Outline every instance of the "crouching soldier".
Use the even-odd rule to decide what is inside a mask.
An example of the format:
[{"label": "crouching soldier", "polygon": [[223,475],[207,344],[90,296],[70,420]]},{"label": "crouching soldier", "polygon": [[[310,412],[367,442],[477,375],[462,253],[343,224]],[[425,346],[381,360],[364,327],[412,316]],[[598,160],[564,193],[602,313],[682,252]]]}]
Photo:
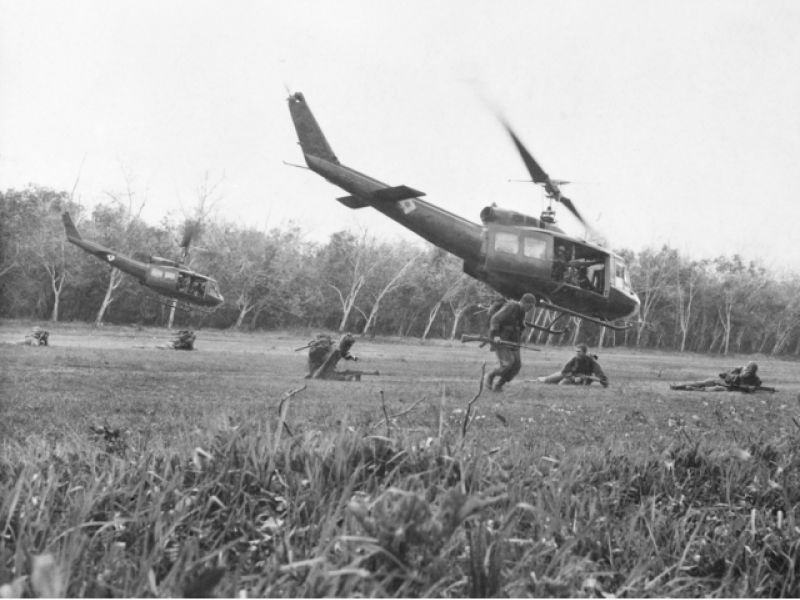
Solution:
[{"label": "crouching soldier", "polygon": [[379,375],[377,371],[367,372],[352,370],[338,371],[336,367],[341,359],[357,361],[357,357],[353,356],[350,351],[355,342],[355,338],[347,332],[340,339],[336,345],[328,334],[319,334],[316,339],[309,343],[308,364],[308,372],[306,378],[346,381],[360,381],[362,374],[370,374]]},{"label": "crouching soldier", "polygon": [[608,378],[604,373],[597,360],[596,356],[588,354],[588,349],[585,343],[576,345],[576,355],[565,364],[561,371],[545,377],[538,377],[537,381],[545,383],[550,383],[564,385],[590,385],[593,381],[598,380],[604,388],[608,386]]},{"label": "crouching soldier", "polygon": [[694,391],[736,391],[751,392],[759,390],[772,391],[776,389],[762,386],[762,381],[757,374],[758,368],[758,364],[752,361],[741,367],[737,367],[725,372],[719,374],[718,378],[712,378],[700,381],[683,383],[669,386],[671,390]]}]

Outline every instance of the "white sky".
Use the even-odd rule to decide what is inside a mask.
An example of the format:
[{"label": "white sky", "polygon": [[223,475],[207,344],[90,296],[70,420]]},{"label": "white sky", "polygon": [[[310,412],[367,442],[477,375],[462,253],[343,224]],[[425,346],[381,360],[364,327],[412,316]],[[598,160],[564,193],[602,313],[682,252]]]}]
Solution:
[{"label": "white sky", "polygon": [[[393,185],[406,184],[426,192],[429,201],[477,222],[480,209],[490,203],[538,215],[543,206],[540,188],[507,180],[528,177],[520,159],[484,98],[503,112],[550,177],[575,181],[562,191],[609,237],[612,246],[637,250],[666,243],[693,257],[739,253],[777,270],[800,271],[800,257],[795,240],[800,207],[800,1],[649,1],[645,0],[405,1],[68,1],[0,1],[0,189],[21,188],[29,182],[69,191],[81,171],[76,195],[86,206],[107,198],[104,192],[124,190],[127,170],[137,193],[148,198],[145,216],[152,223],[191,207],[206,173],[219,187],[218,215],[237,222],[266,228],[297,222],[316,240],[342,228],[362,227],[390,239],[413,237],[397,224],[368,209],[353,212],[333,200],[344,193],[312,173],[283,165],[282,161],[303,162],[286,106],[287,89],[303,92],[341,162]],[[578,233],[566,210],[560,209],[561,225]]]}]

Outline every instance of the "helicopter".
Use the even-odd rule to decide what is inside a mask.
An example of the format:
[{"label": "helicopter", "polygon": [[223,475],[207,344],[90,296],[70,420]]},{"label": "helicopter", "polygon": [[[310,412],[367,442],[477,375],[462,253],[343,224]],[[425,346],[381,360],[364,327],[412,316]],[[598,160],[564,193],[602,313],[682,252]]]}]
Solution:
[{"label": "helicopter", "polygon": [[219,290],[217,282],[213,278],[194,272],[179,262],[161,257],[151,256],[144,262],[118,253],[95,242],[83,239],[74,224],[68,212],[63,212],[62,217],[68,241],[90,254],[114,267],[134,277],[143,285],[159,294],[190,305],[209,308],[213,308],[222,303],[224,299]]},{"label": "helicopter", "polygon": [[464,272],[487,285],[506,298],[519,298],[525,293],[532,293],[537,298],[537,306],[554,312],[555,316],[547,328],[529,324],[554,336],[565,332],[554,327],[559,319],[572,316],[615,330],[625,330],[634,324],[628,320],[638,315],[640,301],[631,286],[628,267],[622,257],[599,244],[568,235],[556,224],[553,203],[560,203],[591,231],[591,228],[570,199],[561,194],[560,188],[565,182],[551,179],[536,161],[506,121],[501,119],[534,183],[542,185],[550,203],[539,218],[494,206],[487,206],[480,211],[481,224],[477,224],[421,199],[425,193],[405,185],[391,186],[342,164],[332,150],[301,92],[296,92],[287,98],[290,111],[307,167],[350,194],[336,199],[350,209],[372,207],[438,247],[462,259]]}]

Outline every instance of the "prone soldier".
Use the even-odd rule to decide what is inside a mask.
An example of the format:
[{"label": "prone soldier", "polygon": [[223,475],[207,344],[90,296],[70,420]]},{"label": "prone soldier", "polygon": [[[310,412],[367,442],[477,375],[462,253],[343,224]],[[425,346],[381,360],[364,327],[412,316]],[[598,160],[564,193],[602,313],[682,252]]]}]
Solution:
[{"label": "prone soldier", "polygon": [[196,336],[192,330],[179,330],[170,342],[172,349],[181,350],[194,350],[193,344],[195,343]]},{"label": "prone soldier", "polygon": [[693,391],[732,391],[753,392],[761,390],[775,392],[774,388],[762,386],[762,381],[757,374],[758,368],[757,363],[751,361],[742,367],[737,367],[719,374],[718,378],[712,378],[700,381],[670,385],[670,390]]},{"label": "prone soldier", "polygon": [[26,335],[22,344],[33,346],[49,346],[49,332],[36,325],[32,330],[30,334]]}]

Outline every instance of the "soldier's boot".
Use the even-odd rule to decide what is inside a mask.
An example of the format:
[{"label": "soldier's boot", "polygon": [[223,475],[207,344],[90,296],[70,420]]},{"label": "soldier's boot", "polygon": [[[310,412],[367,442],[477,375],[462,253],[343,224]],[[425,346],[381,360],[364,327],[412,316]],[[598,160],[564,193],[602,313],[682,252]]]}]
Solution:
[{"label": "soldier's boot", "polygon": [[503,387],[506,382],[505,380],[501,378],[498,381],[491,389],[493,392],[499,393],[503,392]]},{"label": "soldier's boot", "polygon": [[493,371],[486,376],[485,381],[485,387],[489,390],[493,390],[493,381],[496,375],[497,374]]}]

